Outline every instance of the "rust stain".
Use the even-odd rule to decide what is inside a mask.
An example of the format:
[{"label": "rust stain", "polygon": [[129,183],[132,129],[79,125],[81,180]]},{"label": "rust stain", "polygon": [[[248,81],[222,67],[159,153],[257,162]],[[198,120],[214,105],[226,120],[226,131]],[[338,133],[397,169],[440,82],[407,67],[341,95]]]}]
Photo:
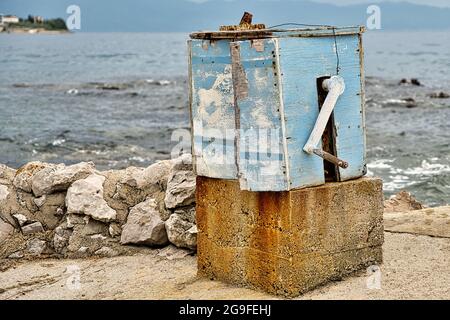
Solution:
[{"label": "rust stain", "polygon": [[230,46],[231,46],[232,68],[233,87],[235,95],[235,100],[242,100],[248,97],[248,92],[249,88],[248,81],[245,71],[241,62],[240,51],[240,47],[239,43],[231,43]]}]

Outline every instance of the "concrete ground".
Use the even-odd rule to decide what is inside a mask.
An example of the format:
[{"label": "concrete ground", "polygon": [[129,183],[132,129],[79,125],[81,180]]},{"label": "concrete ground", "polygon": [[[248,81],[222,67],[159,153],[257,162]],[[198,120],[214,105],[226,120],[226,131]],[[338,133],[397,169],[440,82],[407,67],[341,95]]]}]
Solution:
[{"label": "concrete ground", "polygon": [[[9,299],[272,299],[277,298],[258,291],[235,287],[219,282],[196,278],[196,256],[187,256],[171,260],[158,254],[158,250],[152,250],[146,255],[127,256],[111,258],[82,260],[44,260],[19,263],[14,267],[0,273],[0,300]],[[402,233],[385,232],[384,261],[380,271],[368,275],[365,271],[336,282],[330,283],[300,297],[298,299],[450,299],[450,238]]]}]

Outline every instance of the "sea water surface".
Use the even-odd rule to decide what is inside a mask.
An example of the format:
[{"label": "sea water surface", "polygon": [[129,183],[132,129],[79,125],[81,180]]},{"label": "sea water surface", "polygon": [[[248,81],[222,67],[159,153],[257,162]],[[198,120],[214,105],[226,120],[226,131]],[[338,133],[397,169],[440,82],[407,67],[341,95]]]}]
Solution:
[{"label": "sea water surface", "polygon": [[[173,130],[189,127],[187,73],[187,34],[169,33],[78,33],[65,35],[0,35],[0,162],[16,168],[31,160],[71,163],[82,161],[94,161],[99,169],[122,168],[132,165],[145,166],[159,159],[167,159],[176,142],[170,140]],[[369,174],[383,177],[385,194],[389,196],[403,189],[410,191],[421,201],[431,206],[450,203],[450,99],[430,98],[431,94],[443,91],[450,94],[450,32],[396,32],[370,31],[365,34],[367,154]],[[422,86],[397,84],[401,78],[418,78]]]}]

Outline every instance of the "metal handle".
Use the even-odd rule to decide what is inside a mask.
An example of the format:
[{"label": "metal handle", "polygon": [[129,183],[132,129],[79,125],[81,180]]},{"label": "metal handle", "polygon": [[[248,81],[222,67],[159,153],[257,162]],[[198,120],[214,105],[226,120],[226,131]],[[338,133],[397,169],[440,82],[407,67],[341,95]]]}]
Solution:
[{"label": "metal handle", "polygon": [[345,90],[345,83],[343,78],[339,76],[332,76],[332,77],[323,81],[322,86],[324,90],[328,91],[328,93],[309,138],[304,147],[303,150],[309,154],[315,154],[330,162],[343,168],[348,168],[348,163],[316,147],[321,139],[326,127],[328,121],[330,117],[338,99]]}]

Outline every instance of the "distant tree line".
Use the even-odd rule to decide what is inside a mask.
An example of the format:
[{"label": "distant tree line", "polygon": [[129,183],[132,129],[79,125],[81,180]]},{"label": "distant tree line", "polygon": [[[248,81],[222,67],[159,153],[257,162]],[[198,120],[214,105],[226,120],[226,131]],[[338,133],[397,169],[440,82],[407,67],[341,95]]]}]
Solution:
[{"label": "distant tree line", "polygon": [[66,24],[64,20],[60,18],[52,19],[42,19],[44,18],[38,16],[28,15],[29,16],[25,19],[21,18],[19,19],[19,23],[15,24],[14,23],[14,27],[29,28],[31,29],[42,28],[49,31],[54,30],[67,30],[67,28]]}]

